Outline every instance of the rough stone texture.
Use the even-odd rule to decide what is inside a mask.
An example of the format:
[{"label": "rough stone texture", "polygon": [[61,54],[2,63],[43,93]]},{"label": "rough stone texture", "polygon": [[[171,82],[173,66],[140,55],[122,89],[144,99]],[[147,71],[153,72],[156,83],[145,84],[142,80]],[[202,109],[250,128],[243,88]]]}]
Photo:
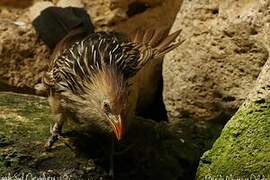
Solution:
[{"label": "rough stone texture", "polygon": [[103,29],[111,29],[124,32],[133,33],[137,29],[144,29],[149,27],[153,28],[158,27],[170,27],[174,21],[175,16],[180,7],[182,0],[171,0],[164,2],[157,0],[130,0],[126,1],[120,0],[106,0],[92,1],[82,0],[86,8],[91,16],[94,23],[97,28]]},{"label": "rough stone texture", "polygon": [[269,78],[270,74],[270,59],[269,57],[261,72],[255,86],[244,103],[230,121],[227,123],[220,136],[214,144],[211,150],[205,152],[201,159],[197,173],[197,179],[270,179],[270,139],[269,135],[270,127],[270,86],[269,88],[270,80]]},{"label": "rough stone texture", "polygon": [[55,5],[53,3],[48,1],[43,1],[45,2],[38,2],[34,4],[34,5],[29,8],[29,13],[27,13],[28,17],[29,17],[30,21],[33,21],[36,17],[40,15],[41,11],[42,11],[47,8]]},{"label": "rough stone texture", "polygon": [[85,6],[83,5],[82,1],[78,0],[61,0],[59,1],[58,1],[56,5],[60,7],[71,7],[69,6],[74,7],[79,7],[81,8]]},{"label": "rough stone texture", "polygon": [[33,87],[37,81],[39,83],[42,73],[47,65],[49,56],[48,49],[41,42],[37,41],[37,36],[29,21],[27,16],[24,14],[26,10],[15,11],[17,10],[6,10],[0,12],[1,21],[0,22],[0,74],[1,80],[8,82],[8,84],[15,85],[19,87],[25,87],[23,86]]},{"label": "rough stone texture", "polygon": [[1,0],[0,3],[0,7],[3,6],[9,6],[19,8],[25,8],[31,5],[33,1],[34,0],[19,0],[21,1],[13,0]]},{"label": "rough stone texture", "polygon": [[269,44],[269,14],[269,1],[246,0],[236,1],[231,0],[223,1],[214,0],[216,1],[200,0],[191,1],[185,0],[178,14],[175,22],[171,31],[182,29],[182,38],[187,40],[182,45],[173,52],[166,56],[163,67],[164,85],[164,99],[166,107],[170,115],[174,117],[190,117],[193,119],[213,120],[226,121],[232,116],[246,97],[249,91],[253,86],[261,69],[269,55],[269,50],[266,44]]}]

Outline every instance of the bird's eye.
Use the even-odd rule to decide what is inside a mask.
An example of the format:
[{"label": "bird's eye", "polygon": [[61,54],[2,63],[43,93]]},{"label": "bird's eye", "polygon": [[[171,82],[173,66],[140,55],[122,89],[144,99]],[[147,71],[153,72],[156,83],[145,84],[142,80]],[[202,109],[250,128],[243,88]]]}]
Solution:
[{"label": "bird's eye", "polygon": [[109,113],[111,110],[110,105],[108,103],[104,102],[103,105],[103,110],[107,113]]}]

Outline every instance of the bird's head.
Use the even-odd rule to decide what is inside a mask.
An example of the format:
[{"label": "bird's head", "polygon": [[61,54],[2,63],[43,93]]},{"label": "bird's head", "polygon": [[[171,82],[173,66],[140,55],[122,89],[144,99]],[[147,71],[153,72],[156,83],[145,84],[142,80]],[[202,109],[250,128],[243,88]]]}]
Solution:
[{"label": "bird's head", "polygon": [[97,116],[99,121],[103,123],[106,126],[113,131],[119,141],[123,136],[125,123],[125,119],[127,115],[127,98],[128,100],[127,93],[126,84],[122,74],[117,71],[117,69],[112,66],[106,66],[94,73],[92,79],[91,77],[91,82],[88,87],[88,91],[87,93],[92,106],[91,108]]}]

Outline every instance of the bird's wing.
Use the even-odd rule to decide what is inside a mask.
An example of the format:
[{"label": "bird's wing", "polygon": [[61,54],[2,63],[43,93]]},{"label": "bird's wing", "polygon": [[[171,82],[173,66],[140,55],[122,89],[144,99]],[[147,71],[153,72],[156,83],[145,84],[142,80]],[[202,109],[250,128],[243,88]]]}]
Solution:
[{"label": "bird's wing", "polygon": [[68,87],[70,87],[69,89],[74,89],[72,85],[71,87],[72,82],[72,81],[76,80],[76,78],[72,72],[70,68],[74,65],[73,59],[68,56],[67,55],[67,50],[73,47],[72,45],[77,41],[82,40],[87,34],[80,28],[76,28],[68,33],[63,39],[59,41],[54,50],[50,58],[51,62],[46,72],[45,71],[42,78],[42,82],[46,89],[52,89],[55,91],[59,91],[63,90]]},{"label": "bird's wing", "polygon": [[102,65],[106,64],[110,66],[114,66],[123,74],[126,79],[135,75],[150,59],[154,59],[162,56],[173,49],[178,46],[182,42],[173,43],[181,31],[178,31],[164,38],[164,31],[159,31],[149,30],[143,33],[138,32],[135,37],[130,39],[125,35],[121,33],[109,32],[111,33],[102,32],[94,33],[83,39],[78,41],[75,41],[72,46],[63,50],[55,56],[49,69],[42,78],[45,85],[53,87],[57,90],[70,90],[75,93],[82,93],[86,82],[91,81],[91,78],[94,72],[99,69]]},{"label": "bird's wing", "polygon": [[[118,68],[123,72],[125,79],[133,76],[148,62],[152,59],[156,59],[163,56],[167,53],[180,45],[184,41],[176,41],[176,38],[180,35],[181,30],[175,32],[167,36],[166,35],[168,31],[167,29],[159,29],[155,30],[153,29],[149,29],[146,31],[137,31],[133,37],[124,40],[122,39],[115,44],[113,43],[107,43],[110,44],[109,52],[112,52],[113,55],[119,55],[113,59]],[[114,34],[115,38],[117,37],[117,34]]]},{"label": "bird's wing", "polygon": [[[137,61],[135,60],[139,58],[139,53],[137,49],[134,48],[134,43],[130,42],[127,36],[121,33],[109,32],[111,33],[101,32],[97,32],[89,35],[81,40],[71,42],[73,45],[63,46],[68,43],[62,43],[59,48],[57,48],[53,56],[52,62],[48,70],[43,77],[43,82],[45,85],[55,89],[57,91],[61,91],[70,90],[75,93],[81,94],[84,88],[83,87],[87,82],[91,81],[92,75],[97,71],[105,64],[116,67],[123,75],[127,77],[134,73],[137,66]],[[129,60],[132,59],[127,67],[125,61]],[[66,39],[72,39],[72,35],[71,37]]]}]

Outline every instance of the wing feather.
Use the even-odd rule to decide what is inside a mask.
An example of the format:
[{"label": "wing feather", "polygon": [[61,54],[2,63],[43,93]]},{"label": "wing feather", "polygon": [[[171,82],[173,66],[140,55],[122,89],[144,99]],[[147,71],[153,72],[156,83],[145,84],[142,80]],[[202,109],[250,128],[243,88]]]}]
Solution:
[{"label": "wing feather", "polygon": [[132,39],[121,33],[109,32],[100,32],[91,34],[80,41],[77,41],[69,48],[62,50],[61,48],[61,53],[53,53],[59,56],[55,56],[49,69],[43,78],[43,82],[49,86],[61,90],[69,90],[76,94],[84,92],[83,88],[87,86],[84,84],[91,82],[91,78],[95,72],[101,69],[103,65],[114,66],[123,74],[125,79],[127,79],[135,75],[149,60],[157,58],[172,50],[181,44],[182,42],[175,42],[181,31],[178,31],[164,38],[167,30],[153,30],[151,29],[144,32],[138,31]]}]

